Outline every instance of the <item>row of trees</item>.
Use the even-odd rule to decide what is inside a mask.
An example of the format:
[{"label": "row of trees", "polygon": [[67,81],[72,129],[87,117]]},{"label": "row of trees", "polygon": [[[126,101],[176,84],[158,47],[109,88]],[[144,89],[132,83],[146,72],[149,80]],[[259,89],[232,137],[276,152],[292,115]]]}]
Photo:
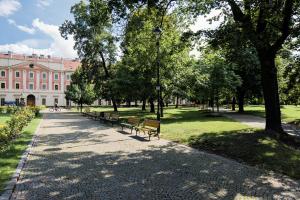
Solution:
[{"label": "row of trees", "polygon": [[[158,102],[163,106],[172,97],[184,97],[202,103],[207,102],[218,107],[222,101],[233,101],[237,98],[239,109],[242,113],[245,99],[250,99],[263,97],[266,109],[266,130],[276,133],[282,133],[280,110],[280,102],[299,104],[299,60],[296,54],[290,53],[297,48],[299,28],[299,2],[291,0],[279,1],[248,1],[220,0],[216,1],[196,0],[137,0],[133,1],[97,0],[91,0],[87,3],[82,1],[72,7],[71,12],[74,16],[74,21],[66,21],[60,28],[62,36],[66,38],[72,35],[76,41],[75,46],[82,61],[82,67],[86,74],[86,82],[96,92],[96,96],[112,100],[116,112],[117,102],[124,101],[129,102],[139,100],[143,102],[142,110],[145,110],[146,101],[150,103],[152,112],[154,112],[154,106],[156,79],[155,67],[159,64],[161,72],[162,101]],[[190,32],[188,28],[193,18],[208,13],[213,9],[220,9],[225,17],[220,27],[213,31],[200,31],[196,33]],[[204,37],[206,46],[202,49],[200,60],[188,55],[194,43],[202,42]],[[157,42],[153,33],[154,27],[160,27],[163,31],[159,39],[160,50],[159,55],[160,63],[156,63],[156,52]],[[291,51],[282,50],[283,45]],[[72,79],[75,85],[76,81]]]}]

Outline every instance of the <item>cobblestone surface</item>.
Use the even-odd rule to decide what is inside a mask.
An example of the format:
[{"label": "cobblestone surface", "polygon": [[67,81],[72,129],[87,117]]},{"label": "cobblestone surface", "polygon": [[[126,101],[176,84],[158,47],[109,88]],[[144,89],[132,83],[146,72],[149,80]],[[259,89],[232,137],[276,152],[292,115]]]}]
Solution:
[{"label": "cobblestone surface", "polygon": [[46,115],[41,125],[36,145],[34,146],[22,173],[12,199],[136,199],[258,199],[300,199],[300,181],[292,180],[283,176],[270,173],[229,160],[218,156],[195,150],[185,146],[172,143],[162,139],[158,141],[155,137],[149,142],[141,137],[137,137],[108,126],[104,126],[99,123],[71,113],[54,113]]}]

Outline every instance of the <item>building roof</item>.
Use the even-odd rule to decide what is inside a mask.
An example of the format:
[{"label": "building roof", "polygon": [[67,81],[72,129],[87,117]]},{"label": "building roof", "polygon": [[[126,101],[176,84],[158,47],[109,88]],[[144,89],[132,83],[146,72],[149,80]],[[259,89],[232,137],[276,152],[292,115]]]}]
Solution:
[{"label": "building roof", "polygon": [[40,55],[34,54],[30,55],[20,54],[15,54],[11,52],[7,52],[9,53],[0,53],[0,59],[7,59],[23,61],[29,62],[27,61],[38,62],[45,62],[50,63],[63,64],[64,70],[67,71],[75,71],[80,65],[81,64],[79,59],[71,59],[65,58],[53,57],[49,55]]}]

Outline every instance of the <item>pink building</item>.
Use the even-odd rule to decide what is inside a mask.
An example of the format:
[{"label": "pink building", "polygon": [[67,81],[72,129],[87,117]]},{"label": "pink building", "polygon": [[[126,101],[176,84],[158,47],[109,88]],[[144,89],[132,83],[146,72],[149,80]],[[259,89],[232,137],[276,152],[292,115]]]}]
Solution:
[{"label": "pink building", "polygon": [[0,53],[0,92],[1,106],[5,102],[12,101],[18,103],[24,101],[26,105],[40,105],[53,106],[56,102],[60,106],[66,106],[71,104],[65,98],[64,92],[70,83],[71,75],[80,64],[80,60],[74,60],[59,58],[53,58],[49,56],[39,55],[33,54],[29,56],[27,55],[18,55],[10,52],[8,53]]}]

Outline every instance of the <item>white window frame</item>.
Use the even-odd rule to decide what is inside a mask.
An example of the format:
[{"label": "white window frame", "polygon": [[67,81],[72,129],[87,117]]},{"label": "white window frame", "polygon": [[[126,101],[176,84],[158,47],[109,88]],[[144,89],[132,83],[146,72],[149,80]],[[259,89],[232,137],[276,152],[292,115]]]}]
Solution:
[{"label": "white window frame", "polygon": [[[6,76],[6,71],[5,70],[1,70],[0,74],[1,72],[0,76],[1,74],[1,77],[5,78]],[[2,76],[2,72],[4,72],[4,76]]]},{"label": "white window frame", "polygon": [[[47,86],[44,82],[44,84],[42,84],[42,90],[47,90]],[[44,86],[45,86],[45,87],[44,88]]]},{"label": "white window frame", "polygon": [[[58,84],[54,84],[54,90],[57,91],[59,90],[59,85]],[[56,87],[55,86],[57,86],[57,90]]]},{"label": "white window frame", "polygon": [[[34,72],[32,71],[29,72],[29,77],[30,79],[34,79]],[[33,76],[31,78],[31,73]]]},{"label": "white window frame", "polygon": [[[18,78],[22,77],[21,76],[20,71],[15,71],[15,78]],[[18,77],[17,76],[17,72],[19,75]]]},{"label": "white window frame", "polygon": [[[54,73],[54,80],[58,80],[59,80],[59,74],[58,73]],[[56,79],[56,75],[57,75],[57,79]]]},{"label": "white window frame", "polygon": [[[28,88],[30,89],[28,90],[34,90],[34,83],[29,83]],[[32,85],[32,89],[30,87],[30,85]]]},{"label": "white window frame", "polygon": [[[19,82],[15,82],[15,88],[16,90],[20,90],[20,83]],[[16,88],[16,85],[19,84],[19,88]]]},{"label": "white window frame", "polygon": [[[45,80],[47,79],[47,74],[48,73],[44,72],[42,74],[42,79]],[[44,77],[45,74],[45,79]]]},{"label": "white window frame", "polygon": [[[5,90],[6,88],[6,82],[2,82],[4,81],[0,82],[0,88],[1,90]],[[2,88],[2,83],[4,83],[4,88]]]}]

